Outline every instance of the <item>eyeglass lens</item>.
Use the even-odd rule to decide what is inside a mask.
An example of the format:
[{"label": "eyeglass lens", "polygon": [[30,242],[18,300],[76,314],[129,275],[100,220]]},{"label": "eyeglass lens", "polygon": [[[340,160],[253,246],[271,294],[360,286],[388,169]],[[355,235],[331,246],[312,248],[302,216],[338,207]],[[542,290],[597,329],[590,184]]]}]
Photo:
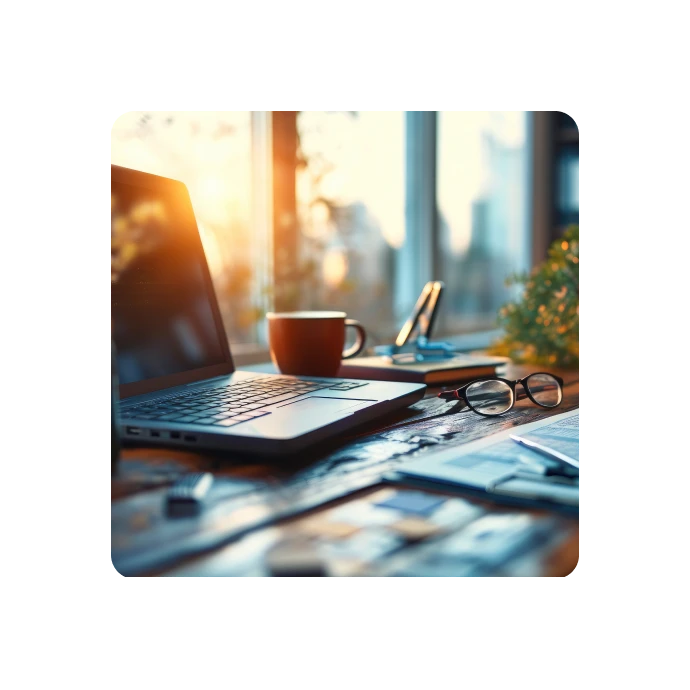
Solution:
[{"label": "eyeglass lens", "polygon": [[513,392],[510,386],[504,382],[493,380],[487,381],[478,381],[469,385],[466,391],[467,400],[475,411],[487,415],[496,415],[501,414],[509,410],[513,404]]},{"label": "eyeglass lens", "polygon": [[557,380],[548,374],[535,374],[528,377],[525,383],[534,400],[540,405],[546,407],[556,407],[562,402],[562,390]]}]

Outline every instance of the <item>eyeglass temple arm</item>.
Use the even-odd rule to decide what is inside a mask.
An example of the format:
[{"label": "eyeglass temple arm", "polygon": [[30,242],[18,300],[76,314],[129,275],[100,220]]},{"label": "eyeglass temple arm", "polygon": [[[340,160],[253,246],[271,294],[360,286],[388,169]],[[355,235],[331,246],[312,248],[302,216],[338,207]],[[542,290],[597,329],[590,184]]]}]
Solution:
[{"label": "eyeglass temple arm", "polygon": [[445,400],[464,400],[459,394],[460,389],[455,389],[453,390],[443,391],[436,396]]}]

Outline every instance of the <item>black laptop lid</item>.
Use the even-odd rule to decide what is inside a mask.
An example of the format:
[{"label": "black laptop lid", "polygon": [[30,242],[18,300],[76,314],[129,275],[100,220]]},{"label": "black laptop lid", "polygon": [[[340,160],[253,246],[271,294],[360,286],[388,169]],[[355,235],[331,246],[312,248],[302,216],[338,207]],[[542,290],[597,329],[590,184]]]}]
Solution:
[{"label": "black laptop lid", "polygon": [[111,165],[111,222],[112,258],[111,309],[113,338],[116,345],[121,398],[232,373],[234,368],[187,189],[179,182]]}]

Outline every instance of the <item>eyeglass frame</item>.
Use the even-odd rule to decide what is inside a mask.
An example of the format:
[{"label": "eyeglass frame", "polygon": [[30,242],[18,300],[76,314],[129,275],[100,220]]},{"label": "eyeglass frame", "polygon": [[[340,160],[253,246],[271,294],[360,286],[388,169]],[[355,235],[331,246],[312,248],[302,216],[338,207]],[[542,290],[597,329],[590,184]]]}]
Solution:
[{"label": "eyeglass frame", "polygon": [[[496,417],[506,413],[512,410],[518,398],[516,390],[517,385],[520,384],[528,397],[534,404],[544,409],[554,409],[560,406],[563,400],[563,394],[564,382],[562,378],[552,373],[551,372],[534,372],[525,377],[514,380],[509,380],[501,377],[491,376],[484,377],[470,381],[457,389],[440,392],[437,397],[447,400],[458,400],[464,402],[467,407],[477,414],[488,417]],[[466,392],[469,387],[474,384],[484,381],[500,381],[507,384],[511,388],[513,396],[511,406],[504,411],[496,414],[487,414],[479,411],[471,404],[467,398]],[[553,406],[544,405],[536,401],[525,384],[528,379],[536,375],[546,375],[551,377],[556,380],[560,388],[561,398],[558,404]]]}]

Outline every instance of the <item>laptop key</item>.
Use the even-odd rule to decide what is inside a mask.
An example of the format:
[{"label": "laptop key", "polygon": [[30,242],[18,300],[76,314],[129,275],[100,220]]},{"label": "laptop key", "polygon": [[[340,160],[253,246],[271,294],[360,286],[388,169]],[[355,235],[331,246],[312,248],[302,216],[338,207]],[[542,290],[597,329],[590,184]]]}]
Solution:
[{"label": "laptop key", "polygon": [[275,397],[269,398],[261,402],[265,406],[274,404],[305,395],[305,392],[298,392],[286,393]]}]

